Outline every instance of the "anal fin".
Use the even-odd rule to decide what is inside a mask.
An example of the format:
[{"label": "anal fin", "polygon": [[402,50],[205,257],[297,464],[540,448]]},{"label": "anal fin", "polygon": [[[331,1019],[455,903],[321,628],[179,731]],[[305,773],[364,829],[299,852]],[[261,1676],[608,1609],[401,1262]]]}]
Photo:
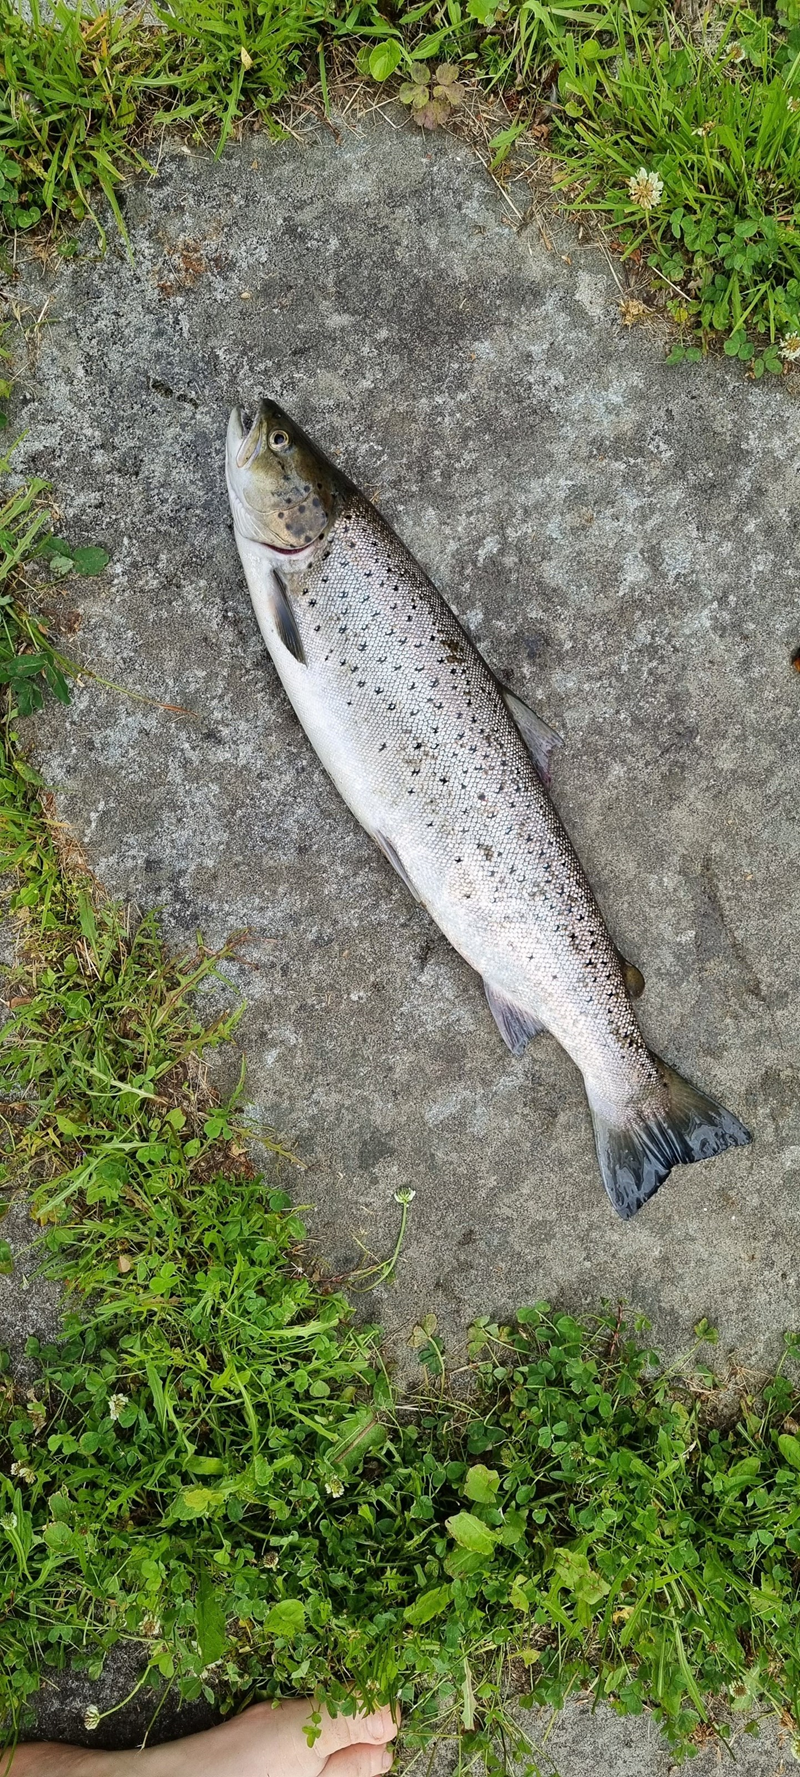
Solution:
[{"label": "anal fin", "polygon": [[522,737],[545,787],[550,787],[552,775],[552,757],[555,751],[563,745],[562,737],[533,711],[511,690],[501,685],[500,691],[507,708]]},{"label": "anal fin", "polygon": [[273,615],[279,637],[289,652],[302,664],[306,663],[305,656],[295,617],[292,609],[287,586],[278,570],[273,568],[274,589],[272,599]]},{"label": "anal fin", "polygon": [[390,840],[383,833],[375,832],[373,836],[377,844],[387,860],[392,866],[409,892],[416,901],[420,902],[420,897],[404,866],[397,850]]},{"label": "anal fin", "polygon": [[546,1026],[527,1011],[509,1000],[506,996],[484,979],[483,983],[487,1001],[500,1033],[511,1052],[517,1057],[522,1055],[529,1041],[536,1035],[545,1030]]}]

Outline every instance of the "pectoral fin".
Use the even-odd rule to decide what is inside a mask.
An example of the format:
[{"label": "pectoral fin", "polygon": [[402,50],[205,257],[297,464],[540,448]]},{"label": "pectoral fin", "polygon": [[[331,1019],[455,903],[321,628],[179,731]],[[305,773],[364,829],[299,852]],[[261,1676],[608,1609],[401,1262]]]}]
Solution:
[{"label": "pectoral fin", "polygon": [[396,849],[390,840],[383,834],[376,832],[374,836],[375,841],[402,881],[407,889],[415,900],[419,902],[420,898],[408,874]]},{"label": "pectoral fin", "polygon": [[288,589],[282,576],[277,569],[273,569],[273,585],[272,602],[273,616],[279,636],[285,647],[301,664],[305,664],[305,655],[290,600]]},{"label": "pectoral fin", "polygon": [[484,979],[484,988],[488,1004],[503,1039],[515,1057],[522,1055],[530,1039],[547,1028],[531,1014],[511,1001]]},{"label": "pectoral fin", "polygon": [[514,693],[506,687],[499,687],[506,706],[528,749],[545,787],[549,787],[552,775],[552,756],[556,749],[563,745],[562,737],[538,716]]}]

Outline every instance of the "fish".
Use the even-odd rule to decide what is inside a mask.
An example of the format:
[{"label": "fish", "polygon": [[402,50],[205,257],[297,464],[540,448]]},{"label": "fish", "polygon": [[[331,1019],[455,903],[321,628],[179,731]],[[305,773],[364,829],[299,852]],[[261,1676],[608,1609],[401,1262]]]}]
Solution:
[{"label": "fish", "polygon": [[297,717],[342,798],[413,896],[483,981],[487,1003],[504,1042],[516,1058],[539,1032],[551,1032],[583,1074],[603,1183],[614,1210],[626,1221],[656,1192],[674,1167],[703,1160],[752,1140],[742,1122],[716,1099],[692,1085],[645,1044],[631,1002],[644,985],[641,975],[617,950],[548,791],[559,735],[496,677],[441,594],[375,506],[276,402],[262,398],[252,412],[232,409],[226,438],[226,474],[235,539],[260,631]]}]

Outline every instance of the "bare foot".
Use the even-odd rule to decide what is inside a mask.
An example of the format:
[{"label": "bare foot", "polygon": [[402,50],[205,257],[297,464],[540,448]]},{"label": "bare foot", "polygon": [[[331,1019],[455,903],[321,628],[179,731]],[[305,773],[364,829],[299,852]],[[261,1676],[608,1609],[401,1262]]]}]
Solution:
[{"label": "bare foot", "polygon": [[301,1698],[279,1704],[257,1703],[237,1717],[207,1731],[142,1751],[94,1750],[48,1742],[18,1745],[10,1761],[0,1755],[0,1777],[323,1777],[377,1777],[391,1768],[394,1753],[389,1743],[397,1733],[397,1725],[388,1706],[370,1715],[332,1717],[323,1709],[320,1735],[309,1748],[305,1732],[315,1705]]}]

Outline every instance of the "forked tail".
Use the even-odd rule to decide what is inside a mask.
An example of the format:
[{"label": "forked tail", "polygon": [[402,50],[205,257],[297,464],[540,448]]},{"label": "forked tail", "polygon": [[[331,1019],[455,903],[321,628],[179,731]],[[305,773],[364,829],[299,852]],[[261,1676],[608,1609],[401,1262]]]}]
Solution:
[{"label": "forked tail", "polygon": [[624,1126],[612,1122],[591,1104],[598,1158],[605,1188],[618,1215],[629,1220],[658,1189],[673,1167],[712,1157],[730,1147],[745,1145],[752,1140],[750,1133],[734,1115],[713,1098],[695,1088],[659,1058],[653,1057],[663,1081],[663,1092],[654,1104],[652,1097],[637,1117],[634,1112]]}]

